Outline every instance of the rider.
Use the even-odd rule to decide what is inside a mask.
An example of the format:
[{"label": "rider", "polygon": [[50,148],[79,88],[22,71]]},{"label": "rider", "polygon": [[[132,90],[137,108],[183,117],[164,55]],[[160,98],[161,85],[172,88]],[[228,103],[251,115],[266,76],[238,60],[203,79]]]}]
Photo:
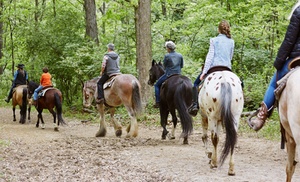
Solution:
[{"label": "rider", "polygon": [[101,74],[100,72],[101,77],[97,83],[98,92],[98,96],[96,102],[98,104],[103,104],[104,102],[104,96],[103,85],[110,77],[115,75],[117,74],[121,74],[119,65],[120,57],[116,52],[114,52],[115,47],[114,44],[110,43],[107,46],[107,50],[108,52],[104,55],[102,63]]},{"label": "rider", "polygon": [[43,72],[40,79],[40,83],[39,87],[34,90],[33,99],[33,105],[35,106],[37,105],[38,93],[40,91],[44,88],[47,87],[52,87],[52,80],[51,82],[52,77],[50,73],[47,71],[49,71],[47,67],[44,67],[42,70]]},{"label": "rider", "polygon": [[294,6],[292,11],[289,17],[290,21],[286,32],[285,37],[278,51],[277,56],[274,62],[274,66],[277,70],[274,74],[266,91],[264,96],[264,100],[261,102],[261,106],[258,113],[253,121],[251,121],[253,125],[256,125],[257,130],[261,129],[264,124],[266,119],[270,116],[275,102],[275,98],[274,91],[276,87],[276,81],[283,77],[288,71],[288,66],[291,61],[300,55],[300,2],[299,0]]},{"label": "rider", "polygon": [[26,71],[24,69],[25,65],[23,64],[18,64],[17,67],[18,69],[15,71],[14,76],[13,82],[8,96],[5,100],[5,102],[9,103],[11,98],[12,98],[13,94],[13,89],[19,85],[26,85],[28,82],[28,75]]},{"label": "rider", "polygon": [[208,73],[209,69],[215,66],[224,66],[230,69],[231,69],[231,61],[233,56],[234,48],[234,41],[231,37],[230,31],[230,27],[229,23],[225,20],[222,20],[219,24],[218,29],[219,35],[216,37],[210,39],[210,44],[209,51],[206,57],[205,63],[202,71],[195,80],[193,88],[193,103],[189,108],[188,110],[191,115],[195,116],[197,113],[199,109],[198,96],[198,92],[197,88]]},{"label": "rider", "polygon": [[176,52],[175,51],[176,46],[174,42],[170,41],[165,42],[165,46],[167,50],[168,53],[164,56],[163,65],[165,69],[165,73],[159,78],[154,86],[155,88],[155,92],[156,102],[154,106],[152,107],[156,108],[159,108],[160,96],[160,88],[162,84],[166,79],[175,74],[181,74],[181,68],[183,68],[183,58],[181,54]]}]

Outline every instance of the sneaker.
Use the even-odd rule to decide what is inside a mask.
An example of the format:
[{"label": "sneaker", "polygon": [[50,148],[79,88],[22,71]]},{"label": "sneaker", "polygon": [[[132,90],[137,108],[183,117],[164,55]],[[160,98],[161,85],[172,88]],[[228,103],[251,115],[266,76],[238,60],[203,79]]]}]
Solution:
[{"label": "sneaker", "polygon": [[104,102],[104,98],[97,98],[96,100],[96,104],[103,104]]},{"label": "sneaker", "polygon": [[160,106],[159,102],[157,102],[152,106],[155,108],[159,108]]}]

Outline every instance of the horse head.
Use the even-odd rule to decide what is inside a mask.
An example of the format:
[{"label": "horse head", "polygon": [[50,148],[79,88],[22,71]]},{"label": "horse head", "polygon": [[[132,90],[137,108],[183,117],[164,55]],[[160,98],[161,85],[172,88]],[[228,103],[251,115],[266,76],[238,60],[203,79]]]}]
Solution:
[{"label": "horse head", "polygon": [[35,89],[40,85],[38,84],[33,81],[29,81],[28,86],[28,93],[29,97],[27,98],[31,98],[32,94],[33,94]]},{"label": "horse head", "polygon": [[149,76],[148,85],[149,85],[153,86],[156,81],[163,75],[165,71],[164,72],[163,66],[160,61],[158,64],[154,59],[152,62],[152,65],[149,71]]},{"label": "horse head", "polygon": [[91,106],[94,99],[95,90],[96,88],[97,82],[89,83],[91,82],[88,81],[84,82],[82,92],[83,90],[83,105],[85,108],[89,108]]}]

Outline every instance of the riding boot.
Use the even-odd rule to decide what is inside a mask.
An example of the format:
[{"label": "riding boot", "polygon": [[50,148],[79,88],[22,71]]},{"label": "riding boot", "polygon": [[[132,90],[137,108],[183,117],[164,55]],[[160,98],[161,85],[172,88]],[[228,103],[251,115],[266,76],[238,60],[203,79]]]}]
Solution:
[{"label": "riding boot", "polygon": [[5,100],[5,102],[9,103],[11,98],[12,98],[13,92],[13,88],[11,88],[8,96]]},{"label": "riding boot", "polygon": [[[252,125],[254,130],[256,131],[260,130],[263,126],[266,120],[269,116],[269,112],[267,107],[265,103],[263,102],[262,101],[261,106],[258,110],[258,113],[256,114],[256,118],[252,121],[251,122]],[[270,109],[271,111],[273,110],[271,109]]]},{"label": "riding boot", "polygon": [[98,90],[98,95],[96,101],[97,104],[103,104],[104,103],[103,88],[100,84],[97,84]]},{"label": "riding boot", "polygon": [[192,91],[193,97],[193,103],[188,109],[189,114],[193,116],[196,116],[199,109],[198,96],[198,92],[196,87],[193,87],[193,93]]}]

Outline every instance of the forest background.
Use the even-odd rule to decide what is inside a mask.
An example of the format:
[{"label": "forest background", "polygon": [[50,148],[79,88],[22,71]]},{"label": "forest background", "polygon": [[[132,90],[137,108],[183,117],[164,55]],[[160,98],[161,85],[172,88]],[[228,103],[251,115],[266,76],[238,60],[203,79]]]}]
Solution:
[{"label": "forest background", "polygon": [[232,62],[232,70],[244,81],[245,110],[253,110],[257,108],[262,99],[271,77],[275,71],[273,63],[289,22],[288,17],[296,1],[283,0],[153,0],[40,0],[0,0],[0,99],[4,102],[12,82],[13,74],[18,63],[23,63],[29,75],[29,79],[38,82],[44,66],[48,66],[53,78],[53,84],[63,92],[65,109],[69,108],[81,110],[82,106],[82,83],[99,75],[103,56],[107,50],[106,45],[111,42],[115,43],[117,53],[121,55],[121,72],[130,73],[138,77],[142,85],[143,104],[152,104],[154,89],[147,85],[148,75],[152,60],[162,61],[165,54],[164,43],[168,40],[174,41],[177,47],[176,51],[181,53],[184,58],[184,67],[181,74],[188,76],[193,82],[199,73],[204,62],[209,48],[209,39],[217,35],[217,25],[223,18],[231,23],[231,33],[235,43],[234,56]]}]

